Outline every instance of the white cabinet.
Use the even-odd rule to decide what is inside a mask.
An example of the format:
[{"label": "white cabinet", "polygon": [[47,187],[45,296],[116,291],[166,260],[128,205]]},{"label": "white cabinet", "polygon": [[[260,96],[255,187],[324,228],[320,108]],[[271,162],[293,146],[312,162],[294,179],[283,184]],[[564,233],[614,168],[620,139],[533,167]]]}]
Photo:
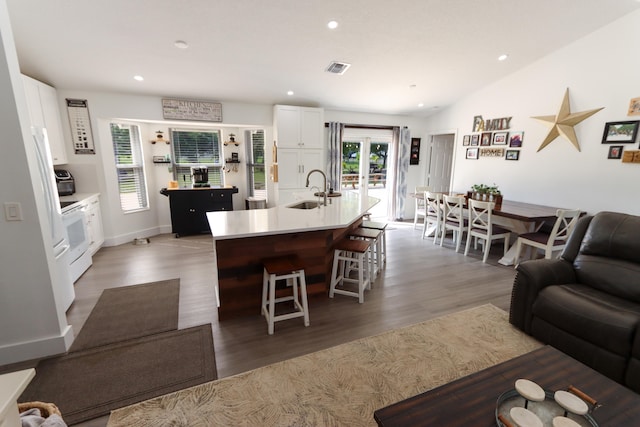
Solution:
[{"label": "white cabinet", "polygon": [[280,105],[274,105],[274,135],[278,148],[291,148],[322,149],[324,146],[323,142],[324,128],[324,118],[323,109],[319,108],[304,107]]},{"label": "white cabinet", "polygon": [[87,228],[89,240],[89,252],[93,255],[98,251],[104,242],[104,236],[100,206],[99,197],[97,194],[88,198],[83,201],[85,205],[87,221]]},{"label": "white cabinet", "polygon": [[34,126],[42,127],[46,129],[53,161],[53,165],[67,164],[67,159],[63,135],[60,111],[58,106],[56,89],[43,83],[29,77],[23,75],[23,81],[31,123]]},{"label": "white cabinet", "polygon": [[305,188],[306,177],[309,172],[314,169],[320,169],[324,172],[323,151],[318,149],[278,149],[279,178],[279,189],[286,189]]}]

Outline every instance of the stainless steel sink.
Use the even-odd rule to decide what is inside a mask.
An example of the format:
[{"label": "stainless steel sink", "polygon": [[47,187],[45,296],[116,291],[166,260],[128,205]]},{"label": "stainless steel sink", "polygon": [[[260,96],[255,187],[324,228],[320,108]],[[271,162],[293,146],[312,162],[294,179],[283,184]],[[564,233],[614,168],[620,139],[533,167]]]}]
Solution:
[{"label": "stainless steel sink", "polygon": [[320,204],[316,201],[304,201],[286,207],[289,207],[287,208],[300,209],[313,209],[318,207],[319,205]]}]

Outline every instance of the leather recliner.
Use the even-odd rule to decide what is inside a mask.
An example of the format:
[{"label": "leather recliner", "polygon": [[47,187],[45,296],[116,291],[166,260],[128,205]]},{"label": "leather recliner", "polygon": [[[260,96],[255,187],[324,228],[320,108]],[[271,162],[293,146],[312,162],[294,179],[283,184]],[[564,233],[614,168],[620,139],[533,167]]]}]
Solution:
[{"label": "leather recliner", "polygon": [[559,259],[542,259],[524,262],[519,265],[513,287],[509,321],[528,334],[547,344],[551,345],[614,380],[640,393],[640,217],[615,212],[601,212],[593,216],[580,218]]}]

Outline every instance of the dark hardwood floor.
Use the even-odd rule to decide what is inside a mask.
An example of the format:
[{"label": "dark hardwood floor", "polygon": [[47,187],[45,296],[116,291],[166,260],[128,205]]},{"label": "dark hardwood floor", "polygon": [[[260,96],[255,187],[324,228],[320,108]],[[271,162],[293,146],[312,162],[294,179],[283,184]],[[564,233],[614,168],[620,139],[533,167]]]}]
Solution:
[{"label": "dark hardwood floor", "polygon": [[[358,304],[356,298],[336,295],[334,299],[318,297],[309,300],[310,326],[305,328],[301,318],[276,323],[274,335],[268,336],[266,322],[256,308],[256,315],[218,323],[212,277],[215,273],[212,263],[213,255],[211,236],[205,235],[176,238],[171,234],[152,237],[148,245],[129,244],[101,249],[93,258],[93,265],[76,283],[76,299],[66,316],[77,335],[104,288],[132,285],[177,277],[181,282],[179,327],[183,328],[212,322],[218,377],[221,378],[388,330],[424,321],[438,316],[488,303],[508,311],[512,284],[515,274],[514,268],[496,264],[501,255],[502,243],[495,244],[487,264],[482,263],[480,250],[472,251],[468,257],[455,252],[450,234],[442,247],[433,244],[431,238],[421,240],[421,230],[414,230],[411,223],[390,223],[387,229],[387,267],[366,294],[364,304]],[[82,424],[86,426],[105,426],[108,416]]]}]

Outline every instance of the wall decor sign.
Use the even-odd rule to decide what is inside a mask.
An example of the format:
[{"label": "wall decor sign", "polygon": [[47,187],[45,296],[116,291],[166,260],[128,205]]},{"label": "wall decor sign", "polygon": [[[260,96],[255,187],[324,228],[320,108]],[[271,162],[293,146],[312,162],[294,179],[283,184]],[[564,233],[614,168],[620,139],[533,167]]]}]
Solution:
[{"label": "wall decor sign", "polygon": [[640,121],[621,121],[619,122],[607,122],[605,125],[602,141],[602,143],[631,143],[635,142],[637,135]]},{"label": "wall decor sign", "polygon": [[636,98],[632,98],[629,105],[628,114],[629,116],[633,116],[640,115],[640,97]]},{"label": "wall decor sign", "polygon": [[472,159],[477,160],[478,158],[478,152],[479,148],[475,147],[477,148],[467,148],[466,151],[466,159]]},{"label": "wall decor sign", "polygon": [[622,158],[622,154],[624,150],[624,146],[610,146],[609,149],[608,155],[608,159],[620,159]]},{"label": "wall decor sign", "polygon": [[524,132],[520,131],[516,131],[518,132],[512,132],[510,133],[509,142],[509,146],[512,147],[521,147],[523,142]]},{"label": "wall decor sign", "polygon": [[87,99],[71,99],[67,98],[66,101],[75,154],[95,154],[95,148],[92,133],[91,123],[89,113]]},{"label": "wall decor sign", "polygon": [[483,157],[504,157],[505,155],[505,149],[503,148],[481,148],[480,151],[480,156]]},{"label": "wall decor sign", "polygon": [[520,150],[506,150],[506,155],[505,159],[508,160],[515,160],[515,161],[519,160],[519,154]]},{"label": "wall decor sign", "polygon": [[484,120],[481,115],[476,115],[478,116],[474,116],[473,123],[472,132],[481,132],[486,131],[505,130],[510,129],[510,122],[513,117],[506,117]]},{"label": "wall decor sign", "polygon": [[174,120],[190,120],[216,122],[222,122],[222,104],[218,102],[214,102],[193,100],[169,99],[162,99],[163,118]]},{"label": "wall decor sign", "polygon": [[622,158],[622,162],[625,163],[640,163],[640,150],[627,150],[623,152]]},{"label": "wall decor sign", "polygon": [[419,138],[411,138],[410,155],[410,165],[415,165],[419,164],[419,159],[420,149],[421,139]]}]

